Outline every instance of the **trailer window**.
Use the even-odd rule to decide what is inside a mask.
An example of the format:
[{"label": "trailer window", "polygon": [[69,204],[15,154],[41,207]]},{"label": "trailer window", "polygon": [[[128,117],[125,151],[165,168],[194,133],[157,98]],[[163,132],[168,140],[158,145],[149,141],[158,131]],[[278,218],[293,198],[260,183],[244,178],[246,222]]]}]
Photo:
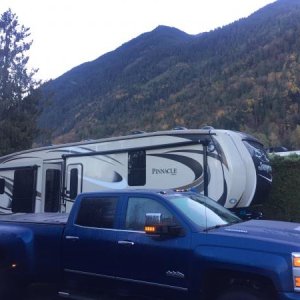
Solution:
[{"label": "trailer window", "polygon": [[5,179],[4,178],[0,178],[0,194],[4,194],[5,190]]},{"label": "trailer window", "polygon": [[146,154],[145,150],[139,150],[137,151],[129,151],[128,154],[128,185],[131,186],[144,186],[146,183]]},{"label": "trailer window", "polygon": [[86,198],[82,200],[76,222],[74,222],[78,225],[89,227],[104,228],[113,228],[114,226],[115,215],[117,204],[118,199],[113,197],[105,197],[101,198]]},{"label": "trailer window", "polygon": [[34,208],[36,192],[36,168],[25,168],[21,169],[15,170],[14,175],[14,182],[12,198],[12,212],[26,212],[24,213],[34,212]]},{"label": "trailer window", "polygon": [[47,169],[46,172],[45,194],[45,212],[58,212],[59,210],[60,194],[60,180],[61,174],[60,170],[56,169]]}]

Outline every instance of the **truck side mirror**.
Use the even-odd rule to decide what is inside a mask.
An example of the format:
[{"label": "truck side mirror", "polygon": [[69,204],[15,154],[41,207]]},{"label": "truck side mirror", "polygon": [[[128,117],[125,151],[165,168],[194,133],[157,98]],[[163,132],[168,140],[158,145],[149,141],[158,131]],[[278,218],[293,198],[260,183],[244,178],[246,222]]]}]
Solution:
[{"label": "truck side mirror", "polygon": [[0,178],[0,194],[4,194],[5,190],[5,179],[4,178]]},{"label": "truck side mirror", "polygon": [[183,235],[183,228],[173,222],[170,222],[163,220],[162,215],[161,213],[147,213],[145,223],[144,230],[146,234],[154,236],[167,237],[174,237]]}]

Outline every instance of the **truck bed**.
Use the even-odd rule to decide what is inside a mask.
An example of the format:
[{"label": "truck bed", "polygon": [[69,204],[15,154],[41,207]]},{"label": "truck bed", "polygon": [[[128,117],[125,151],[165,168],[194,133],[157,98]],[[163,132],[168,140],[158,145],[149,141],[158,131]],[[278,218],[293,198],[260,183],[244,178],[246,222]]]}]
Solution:
[{"label": "truck bed", "polygon": [[6,261],[3,263],[9,266],[13,257],[19,267],[15,272],[27,272],[27,276],[31,276],[31,282],[52,282],[60,273],[61,267],[61,263],[60,259],[63,234],[68,217],[68,214],[58,213],[18,213],[16,214],[6,214],[0,215],[0,221],[1,243],[6,245]]},{"label": "truck bed", "polygon": [[62,224],[62,225],[66,224],[68,217],[69,214],[65,213],[18,213],[16,214],[0,214],[0,222],[8,222],[29,223],[50,224]]}]

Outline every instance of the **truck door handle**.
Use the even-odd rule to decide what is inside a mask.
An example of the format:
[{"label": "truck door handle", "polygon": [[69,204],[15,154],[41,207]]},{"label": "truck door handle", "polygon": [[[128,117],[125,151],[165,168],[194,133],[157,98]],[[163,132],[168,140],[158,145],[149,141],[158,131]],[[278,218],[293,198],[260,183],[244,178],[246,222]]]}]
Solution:
[{"label": "truck door handle", "polygon": [[67,235],[66,237],[65,235],[65,239],[70,240],[79,240],[79,237],[77,236],[71,236]]},{"label": "truck door handle", "polygon": [[133,246],[134,244],[135,243],[131,241],[121,240],[117,242],[119,243],[117,244],[124,245],[129,245]]}]

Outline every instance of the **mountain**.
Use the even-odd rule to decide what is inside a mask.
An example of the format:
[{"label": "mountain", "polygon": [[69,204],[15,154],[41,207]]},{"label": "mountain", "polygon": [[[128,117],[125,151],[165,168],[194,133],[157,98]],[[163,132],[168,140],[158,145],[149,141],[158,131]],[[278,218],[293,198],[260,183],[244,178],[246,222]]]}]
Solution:
[{"label": "mountain", "polygon": [[44,97],[41,103],[42,112],[39,123],[44,130],[39,139],[40,144],[51,142],[63,142],[125,134],[136,129],[148,131],[168,129],[179,125],[191,128],[199,128],[205,125],[221,128],[246,131],[255,135],[268,146],[283,145],[293,148],[300,148],[300,0],[279,0],[254,13],[249,17],[209,32],[196,35],[189,35],[175,28],[160,26],[150,32],[145,33],[93,61],[78,66],[56,79],[48,82],[42,86]]}]

